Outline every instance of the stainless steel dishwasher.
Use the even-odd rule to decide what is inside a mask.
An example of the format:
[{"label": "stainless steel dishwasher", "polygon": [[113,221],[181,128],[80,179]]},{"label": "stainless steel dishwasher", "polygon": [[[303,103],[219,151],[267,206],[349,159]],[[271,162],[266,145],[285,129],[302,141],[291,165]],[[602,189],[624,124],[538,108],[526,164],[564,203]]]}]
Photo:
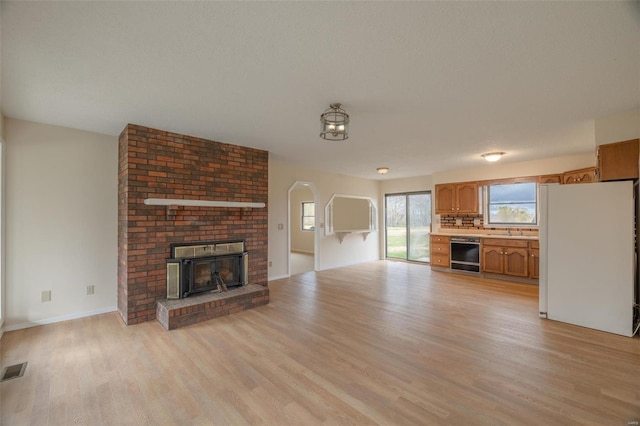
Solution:
[{"label": "stainless steel dishwasher", "polygon": [[480,273],[480,237],[471,237],[455,236],[450,238],[450,249],[451,269],[454,270],[478,274]]}]

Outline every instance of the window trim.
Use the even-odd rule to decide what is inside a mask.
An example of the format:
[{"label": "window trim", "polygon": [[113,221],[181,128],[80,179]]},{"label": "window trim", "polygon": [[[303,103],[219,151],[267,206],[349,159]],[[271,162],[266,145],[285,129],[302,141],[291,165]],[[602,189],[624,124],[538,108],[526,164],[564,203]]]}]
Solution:
[{"label": "window trim", "polygon": [[[315,202],[313,201],[304,201],[302,202],[301,203],[301,221],[300,223],[301,227],[301,231],[310,232],[314,232],[315,230]],[[312,216],[305,216],[305,207],[304,209],[305,204],[310,204],[314,205],[314,215]],[[308,229],[304,227],[304,219],[307,218],[313,218],[314,223],[312,228]]]},{"label": "window trim", "polygon": [[[483,216],[484,227],[489,228],[501,228],[505,229],[510,228],[517,228],[538,229],[540,220],[539,190],[540,186],[538,182],[530,180],[515,180],[503,180],[485,183],[483,190],[483,206],[485,209],[485,213]],[[536,222],[534,223],[497,222],[490,222],[490,186],[523,184],[525,183],[533,183],[535,186],[535,206]],[[529,203],[513,203],[516,204],[531,204]]]}]

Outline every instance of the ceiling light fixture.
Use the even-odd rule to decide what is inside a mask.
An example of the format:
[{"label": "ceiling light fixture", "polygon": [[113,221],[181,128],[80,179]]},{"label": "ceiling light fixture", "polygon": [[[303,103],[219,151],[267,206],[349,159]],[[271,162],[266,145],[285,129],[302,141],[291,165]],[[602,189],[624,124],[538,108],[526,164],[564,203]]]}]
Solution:
[{"label": "ceiling light fixture", "polygon": [[339,141],[348,139],[348,132],[349,116],[341,107],[341,103],[332,103],[329,109],[325,110],[320,119],[321,123],[321,128],[320,137],[326,140]]},{"label": "ceiling light fixture", "polygon": [[505,155],[505,152],[489,152],[491,153],[486,153],[481,155],[486,161],[491,162],[495,162],[501,159],[502,156]]},{"label": "ceiling light fixture", "polygon": [[388,173],[389,169],[388,167],[380,167],[376,169],[378,173],[383,175],[387,173]]}]

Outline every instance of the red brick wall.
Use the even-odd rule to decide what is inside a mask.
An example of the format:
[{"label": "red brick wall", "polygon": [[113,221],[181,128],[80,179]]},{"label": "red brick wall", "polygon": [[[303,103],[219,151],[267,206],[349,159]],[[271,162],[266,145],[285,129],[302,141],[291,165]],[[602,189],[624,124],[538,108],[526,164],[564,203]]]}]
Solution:
[{"label": "red brick wall", "polygon": [[[480,215],[467,214],[469,215],[441,215],[441,228],[451,229],[480,230],[494,230],[497,228],[489,227],[484,227],[483,215],[479,214]],[[518,232],[521,231],[536,231],[536,228],[521,227],[523,228],[512,228],[512,231]],[[479,221],[479,225],[475,225],[473,221],[477,219]],[[456,220],[461,220],[461,225],[456,225]]]},{"label": "red brick wall", "polygon": [[144,205],[145,198],[166,198],[253,202],[268,202],[268,152],[129,124],[119,137],[119,227],[118,309],[125,323],[133,324],[155,319],[157,300],[166,298],[166,272],[165,259],[170,257],[170,244],[176,242],[209,241],[232,239],[244,239],[249,253],[249,283],[267,285],[267,208],[257,209],[199,207],[178,207],[167,214],[167,207]]}]

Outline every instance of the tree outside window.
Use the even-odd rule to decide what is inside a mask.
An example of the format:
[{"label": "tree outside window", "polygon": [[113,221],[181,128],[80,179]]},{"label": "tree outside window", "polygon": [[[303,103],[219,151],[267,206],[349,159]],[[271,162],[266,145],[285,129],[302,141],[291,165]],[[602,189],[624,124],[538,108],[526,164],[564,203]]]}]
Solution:
[{"label": "tree outside window", "polygon": [[527,183],[503,184],[492,185],[488,186],[488,195],[487,199],[488,221],[488,225],[537,225],[537,184],[532,182]]}]

